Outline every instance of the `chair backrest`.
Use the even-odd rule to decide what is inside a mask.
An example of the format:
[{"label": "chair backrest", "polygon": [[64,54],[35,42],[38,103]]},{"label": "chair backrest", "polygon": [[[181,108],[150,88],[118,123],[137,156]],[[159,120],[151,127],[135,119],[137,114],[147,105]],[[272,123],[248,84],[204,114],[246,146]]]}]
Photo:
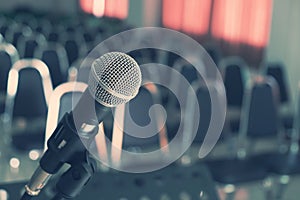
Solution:
[{"label": "chair backrest", "polygon": [[53,85],[55,87],[64,82],[67,80],[68,70],[68,63],[65,49],[60,44],[56,43],[48,43],[48,45],[41,48],[35,53],[35,57],[39,58],[40,59],[44,62],[45,62],[49,69]]},{"label": "chair backrest", "polygon": [[[200,70],[202,70],[200,75],[198,72],[192,64],[185,60],[181,58],[179,58],[179,59],[175,61],[173,68],[176,70],[188,81],[189,85],[198,80],[202,80],[202,78],[206,77],[206,71],[204,67]],[[177,89],[177,98],[185,98],[187,94],[187,90],[186,86],[181,83],[179,79],[175,76],[171,76],[170,81],[170,86]],[[174,101],[171,99],[168,100],[170,101],[169,104],[173,107],[174,105]]]},{"label": "chair backrest", "polygon": [[41,48],[46,45],[46,41],[45,37],[41,34],[33,34],[28,37],[23,38],[18,42],[18,46],[20,50],[20,54],[21,54],[23,58],[33,58],[35,53],[37,49]]},{"label": "chair backrest", "polygon": [[13,45],[6,43],[1,43],[0,46],[0,113],[3,113],[4,111],[5,99],[7,87],[9,70],[10,70],[13,64],[19,59],[19,55],[18,52]]},{"label": "chair backrest", "polygon": [[246,85],[248,73],[245,62],[240,58],[238,57],[229,57],[224,59],[220,62],[219,67],[222,73],[226,92],[228,106],[237,107],[241,108],[243,100],[244,92]]},{"label": "chair backrest", "polygon": [[[135,151],[146,152],[150,150],[156,150],[160,149],[164,147],[168,144],[167,132],[166,128],[163,123],[163,115],[158,108],[152,108],[153,113],[149,113],[150,109],[154,104],[158,104],[159,99],[157,97],[155,91],[158,91],[154,87],[156,86],[150,83],[150,85],[146,85],[140,88],[138,95],[127,104],[123,104],[117,107],[116,108],[114,118],[115,116],[112,139],[112,148],[111,152],[112,156],[112,161],[117,162],[124,161],[121,156],[121,148],[130,151]],[[133,134],[139,133],[139,135],[130,135]]]},{"label": "chair backrest", "polygon": [[79,58],[83,56],[83,54],[87,52],[87,48],[84,40],[80,35],[76,34],[67,34],[63,35],[61,40],[63,44],[67,54],[68,61],[70,65]]},{"label": "chair backrest", "polygon": [[54,131],[58,123],[61,119],[65,113],[71,111],[74,106],[77,102],[87,87],[87,85],[83,83],[77,82],[68,82],[60,85],[56,87],[51,95],[48,110],[46,127],[45,140],[45,149],[46,147],[46,143],[49,138]]},{"label": "chair backrest", "polygon": [[25,36],[28,36],[33,33],[32,32],[30,28],[28,26],[22,25],[17,24],[17,25],[9,27],[9,28],[6,33],[5,37],[7,40],[8,41],[18,49],[18,44],[21,39],[24,39]]},{"label": "chair backrest", "polygon": [[256,76],[252,85],[246,92],[241,115],[240,131],[242,135],[250,138],[277,137],[279,133],[281,124],[280,123],[278,112],[279,92],[277,84],[275,80],[271,77]]},{"label": "chair backrest", "polygon": [[[210,121],[212,113],[211,112],[211,107],[212,105],[208,87],[204,84],[197,81],[193,83],[193,88],[196,94],[197,100],[199,105],[200,119],[198,127],[197,135],[195,136],[194,143],[202,143],[205,137]],[[185,116],[186,120],[195,119],[196,111],[196,110],[194,106],[198,106],[193,101],[194,105],[188,105],[192,108],[189,110],[188,108],[185,112]],[[188,103],[190,103],[189,100]]]},{"label": "chair backrest", "polygon": [[[186,78],[189,83],[191,83],[195,81],[199,78],[200,75],[193,66],[192,64],[185,60],[181,58],[177,59],[179,60],[176,60],[173,66],[174,69],[178,71]],[[204,67],[201,72],[201,76],[202,75],[206,76],[206,71]],[[171,81],[173,81],[172,79]]]},{"label": "chair backrest", "polygon": [[279,87],[280,95],[280,102],[283,103],[287,103],[290,99],[289,93],[287,80],[285,71],[284,66],[280,63],[270,63],[267,65],[266,74],[267,75],[272,76],[277,82]]},{"label": "chair backrest", "polygon": [[[183,120],[184,120],[183,127],[184,127],[183,131],[185,140],[189,144],[184,144],[183,147],[188,145],[193,144],[201,145],[198,156],[202,158],[207,155],[214,146],[219,138],[222,131],[223,127],[222,121],[225,120],[226,111],[225,96],[220,89],[222,82],[216,81],[203,81],[199,80],[191,84],[193,85],[189,90],[186,103],[187,105],[185,110],[183,114],[184,115]],[[193,92],[197,96],[193,97]],[[217,120],[217,123],[213,123]],[[224,98],[224,102],[222,101]]]},{"label": "chair backrest", "polygon": [[5,36],[9,26],[7,23],[2,23],[4,24],[1,24],[0,29],[0,33],[3,35],[1,36]]},{"label": "chair backrest", "polygon": [[[87,87],[87,83],[77,82],[68,82],[62,84],[55,88],[51,96],[49,104],[46,127],[44,149],[45,151],[47,148],[47,141],[51,136],[55,129],[58,123],[62,118],[66,112],[70,112],[76,105],[83,93]],[[105,139],[103,123],[100,123],[98,127],[98,132],[96,136],[94,141],[89,148],[90,152],[95,156],[101,159],[101,161],[107,161],[107,154],[106,139]]]},{"label": "chair backrest", "polygon": [[29,120],[33,118],[43,117],[46,118],[47,107],[52,90],[52,86],[51,79],[49,73],[48,68],[45,63],[37,59],[23,59],[16,62],[11,69],[9,73],[8,82],[6,102],[5,109],[5,113],[7,118],[7,122],[11,125],[13,117],[21,117]]}]

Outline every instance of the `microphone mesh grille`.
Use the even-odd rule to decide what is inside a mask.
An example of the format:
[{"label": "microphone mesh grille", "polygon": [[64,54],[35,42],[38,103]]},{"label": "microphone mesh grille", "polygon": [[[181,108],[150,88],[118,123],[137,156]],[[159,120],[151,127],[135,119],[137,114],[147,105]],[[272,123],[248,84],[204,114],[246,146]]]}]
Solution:
[{"label": "microphone mesh grille", "polygon": [[111,52],[105,54],[93,62],[89,80],[89,89],[91,93],[95,98],[98,102],[106,106],[113,107],[126,102],[133,98],[137,95],[139,88],[141,84],[141,74],[140,69],[138,65],[135,60],[126,54],[119,52]]}]

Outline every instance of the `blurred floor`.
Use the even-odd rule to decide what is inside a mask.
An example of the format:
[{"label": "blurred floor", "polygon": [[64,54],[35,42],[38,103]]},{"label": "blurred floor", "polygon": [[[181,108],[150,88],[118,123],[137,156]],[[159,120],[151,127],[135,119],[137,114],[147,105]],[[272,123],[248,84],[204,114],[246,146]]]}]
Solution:
[{"label": "blurred floor", "polygon": [[[2,154],[0,160],[0,183],[7,182],[11,182],[29,179],[37,165],[38,165],[38,161],[32,160],[36,155],[37,152],[31,152],[31,160],[29,157],[28,153],[14,151],[6,147],[5,151],[11,153]],[[235,200],[265,200],[265,192],[262,180],[257,182],[248,183],[246,184],[236,185],[236,196]],[[290,182],[287,187],[283,194],[283,200],[298,200],[300,193],[299,189],[300,181],[300,175],[290,177]],[[230,149],[226,143],[219,143],[213,150],[209,155],[209,157],[222,157],[228,155]],[[276,141],[265,141],[256,144],[253,150],[259,152],[271,150],[278,147]],[[197,159],[197,152],[199,148],[194,146],[190,150],[188,154],[191,155],[192,160]],[[271,175],[270,177],[274,185],[273,192],[276,192],[277,184],[279,180],[279,176]],[[225,194],[222,185],[217,184],[221,200],[225,200]],[[16,158],[18,159],[11,159]]]}]

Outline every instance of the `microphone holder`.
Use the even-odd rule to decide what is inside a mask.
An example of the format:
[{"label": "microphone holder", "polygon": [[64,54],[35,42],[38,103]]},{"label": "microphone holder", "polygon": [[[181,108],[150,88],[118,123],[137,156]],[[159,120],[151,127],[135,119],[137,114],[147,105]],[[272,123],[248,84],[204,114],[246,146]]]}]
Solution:
[{"label": "microphone holder", "polygon": [[76,160],[76,162],[72,163],[70,168],[60,177],[56,185],[57,194],[56,195],[52,200],[66,199],[70,199],[74,198],[80,193],[82,189],[88,182],[94,173],[96,169],[96,162],[89,154],[87,150],[85,154],[85,159],[84,161],[80,161]]},{"label": "microphone holder", "polygon": [[94,140],[95,137],[98,132],[98,121],[89,122],[89,127],[95,127],[92,129],[87,129],[90,131],[76,130],[72,112],[65,114],[47,143],[48,148],[40,160],[40,166],[34,173],[30,181],[25,187],[26,192],[21,199],[27,199],[26,194],[32,197],[37,196],[39,193],[47,183],[51,176],[58,172],[64,164],[68,164],[71,166],[62,176],[57,184],[58,194],[67,199],[73,198],[80,192],[82,187],[86,184],[95,171],[96,167],[96,162],[90,155],[87,149]]}]

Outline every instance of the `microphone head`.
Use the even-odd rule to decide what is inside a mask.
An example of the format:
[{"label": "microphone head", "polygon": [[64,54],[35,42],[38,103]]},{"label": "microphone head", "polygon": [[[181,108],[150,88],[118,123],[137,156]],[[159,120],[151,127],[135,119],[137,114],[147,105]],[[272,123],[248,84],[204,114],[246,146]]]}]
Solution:
[{"label": "microphone head", "polygon": [[141,73],[139,66],[135,60],[127,54],[119,52],[111,52],[103,55],[99,58],[94,61],[92,65],[90,74],[89,78],[88,87],[91,94],[95,99],[99,103],[107,107],[114,107],[120,104],[126,103],[137,95],[142,80]]}]

